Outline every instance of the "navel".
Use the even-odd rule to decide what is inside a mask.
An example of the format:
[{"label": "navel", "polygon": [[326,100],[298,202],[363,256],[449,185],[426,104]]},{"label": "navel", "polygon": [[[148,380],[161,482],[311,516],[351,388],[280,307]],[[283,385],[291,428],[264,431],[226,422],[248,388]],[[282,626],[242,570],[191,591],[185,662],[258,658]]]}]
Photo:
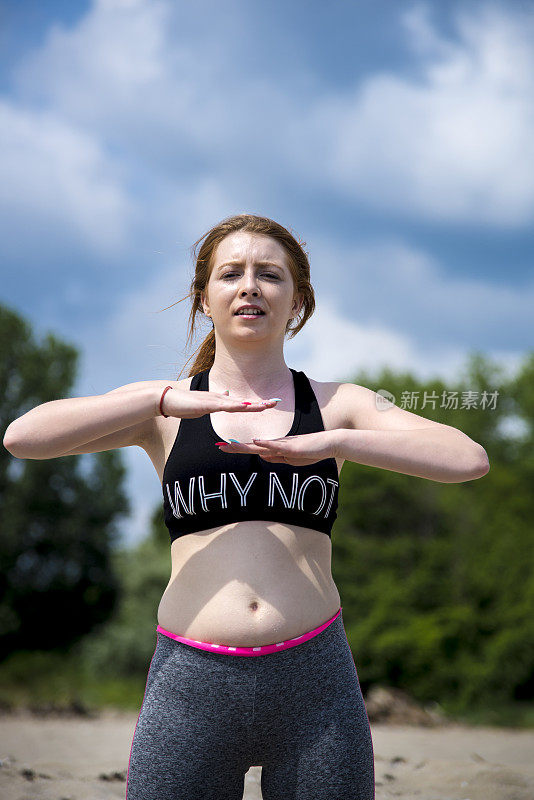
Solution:
[{"label": "navel", "polygon": [[258,608],[258,604],[256,601],[252,601],[249,606],[250,609],[254,611],[256,611]]}]

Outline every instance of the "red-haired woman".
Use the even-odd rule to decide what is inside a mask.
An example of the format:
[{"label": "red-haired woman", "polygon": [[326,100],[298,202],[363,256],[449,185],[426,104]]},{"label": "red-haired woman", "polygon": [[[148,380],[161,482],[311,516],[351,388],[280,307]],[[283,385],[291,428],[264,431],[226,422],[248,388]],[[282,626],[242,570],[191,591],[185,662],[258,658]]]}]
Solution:
[{"label": "red-haired woman", "polygon": [[30,444],[37,417],[19,418],[5,441],[19,457],[35,457],[47,430],[46,457],[138,445],[146,450],[162,483],[165,522],[171,538],[172,572],[159,606],[155,648],[131,747],[127,781],[127,800],[242,800],[245,773],[254,765],[262,765],[261,787],[264,800],[372,800],[374,796],[374,762],[371,732],[356,669],[344,629],[339,593],[331,576],[332,530],[338,502],[339,477],[344,459],[444,482],[470,480],[488,472],[485,450],[459,431],[395,407],[379,411],[374,392],[356,384],[317,381],[285,364],[284,339],[299,332],[315,309],[307,252],[288,230],[268,218],[245,214],[224,219],[201,238],[191,288],[190,338],[199,314],[212,319],[212,329],[200,346],[187,378],[174,381],[140,381],[96,397],[49,403],[40,410],[38,440]]}]

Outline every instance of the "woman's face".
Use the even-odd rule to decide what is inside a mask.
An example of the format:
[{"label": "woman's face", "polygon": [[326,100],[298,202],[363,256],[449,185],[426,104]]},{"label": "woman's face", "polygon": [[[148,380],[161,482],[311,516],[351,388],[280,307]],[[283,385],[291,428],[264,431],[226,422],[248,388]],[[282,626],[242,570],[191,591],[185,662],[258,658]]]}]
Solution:
[{"label": "woman's face", "polygon": [[[284,248],[274,239],[266,235],[239,231],[226,236],[218,246],[214,256],[214,261],[206,292],[201,294],[204,312],[211,317],[219,334],[228,334],[245,339],[284,336],[288,320],[298,313],[302,299],[295,294],[295,287]],[[258,306],[264,313],[250,319],[236,313],[239,308],[248,304]]]}]

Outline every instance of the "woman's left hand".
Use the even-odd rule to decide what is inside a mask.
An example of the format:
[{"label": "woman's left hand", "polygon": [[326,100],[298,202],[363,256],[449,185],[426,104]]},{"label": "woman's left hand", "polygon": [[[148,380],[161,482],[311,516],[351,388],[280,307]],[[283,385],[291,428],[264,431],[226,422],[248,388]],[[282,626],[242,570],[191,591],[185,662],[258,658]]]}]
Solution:
[{"label": "woman's left hand", "polygon": [[327,458],[336,457],[338,442],[338,430],[330,430],[292,436],[282,437],[270,440],[255,438],[249,443],[228,443],[220,447],[221,452],[252,454],[256,454],[266,461],[273,463],[285,463],[296,466],[302,466],[312,464]]}]

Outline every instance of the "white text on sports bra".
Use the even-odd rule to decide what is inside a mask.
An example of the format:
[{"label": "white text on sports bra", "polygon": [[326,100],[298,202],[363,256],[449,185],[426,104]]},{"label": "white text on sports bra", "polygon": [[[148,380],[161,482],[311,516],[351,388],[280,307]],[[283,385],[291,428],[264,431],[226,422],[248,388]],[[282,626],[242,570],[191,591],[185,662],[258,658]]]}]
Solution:
[{"label": "white text on sports bra", "polygon": [[[311,475],[306,478],[299,487],[299,474],[294,471],[289,499],[277,473],[270,471],[267,495],[265,499],[267,507],[274,507],[276,495],[281,499],[286,509],[298,510],[317,515],[322,513],[325,519],[330,512],[335,490],[340,484],[331,478],[324,479],[318,475]],[[247,496],[252,485],[259,473],[253,472],[243,488],[239,482],[234,472],[221,472],[220,477],[220,487],[219,491],[207,493],[203,475],[193,476],[189,479],[188,499],[185,498],[178,480],[174,482],[174,498],[171,497],[170,484],[165,484],[168,499],[174,516],[178,519],[184,518],[181,509],[188,515],[197,515],[194,507],[196,486],[202,512],[215,511],[207,507],[209,499],[220,503],[220,509],[227,509],[227,486],[238,492],[241,507],[247,507]],[[305,496],[307,490],[313,482],[318,482],[321,492],[321,501],[316,509],[305,508]],[[230,477],[233,487],[227,482],[227,476]],[[328,488],[326,484],[330,484],[330,494],[328,498]]]}]

